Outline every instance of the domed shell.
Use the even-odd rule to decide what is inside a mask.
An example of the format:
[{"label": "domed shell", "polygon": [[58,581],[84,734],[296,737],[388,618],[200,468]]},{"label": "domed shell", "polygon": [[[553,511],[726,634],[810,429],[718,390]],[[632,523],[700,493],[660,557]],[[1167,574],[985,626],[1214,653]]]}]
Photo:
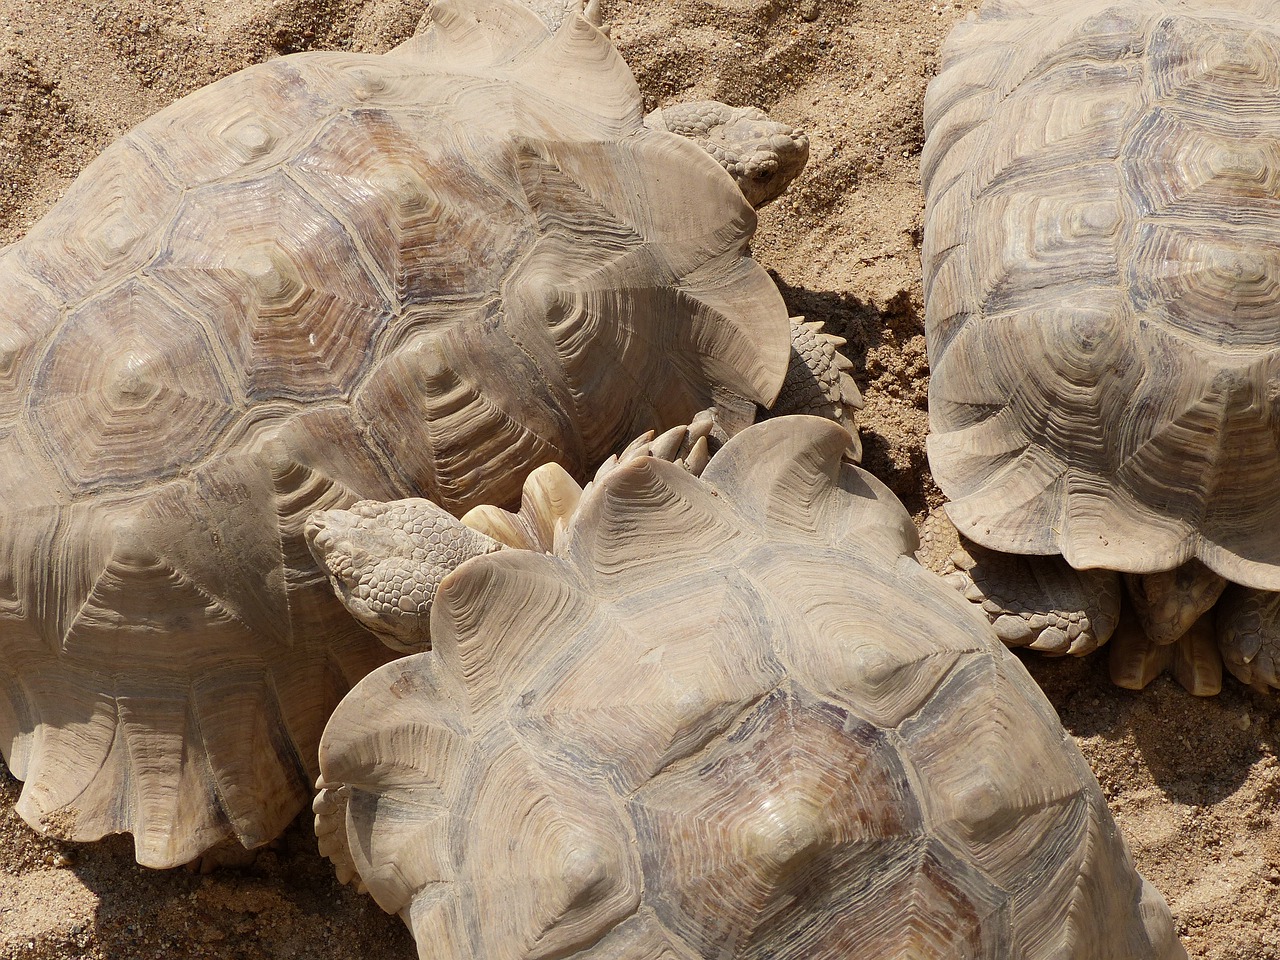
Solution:
[{"label": "domed shell", "polygon": [[69,839],[133,832],[140,862],[162,867],[187,861],[230,832],[249,847],[272,838],[309,799],[321,726],[349,685],[389,657],[339,606],[305,547],[301,526],[310,512],[371,497],[429,496],[455,510],[516,500],[528,470],[554,459],[581,475],[640,430],[683,422],[721,397],[768,404],[783,381],[789,348],[788,313],[767,274],[745,255],[755,215],[717,163],[680,137],[644,129],[638,88],[608,39],[577,17],[553,29],[511,0],[440,0],[429,32],[387,56],[306,53],[235,73],[164,110],[103,152],[31,233],[0,255],[0,748],[25,787],[17,809],[30,824]]},{"label": "domed shell", "polygon": [[911,559],[917,537],[905,511],[879,482],[840,458],[848,439],[836,426],[813,418],[782,418],[750,428],[730,441],[696,479],[679,465],[644,457],[624,464],[587,489],[551,555],[510,549],[467,561],[441,583],[430,618],[434,649],[388,664],[362,681],[339,706],[322,739],[317,825],[322,849],[411,926],[423,957],[774,958],[1165,958],[1184,957],[1162,899],[1135,871],[1094,779],[1034,682],[965,601]]},{"label": "domed shell", "polygon": [[1155,1],[988,3],[975,22],[959,25],[944,49],[942,69],[927,93],[923,180],[927,196],[924,259],[931,380],[929,461],[961,532],[984,546],[1017,553],[1062,554],[1073,565],[1141,573],[1168,570],[1196,557],[1230,581],[1280,591],[1280,389],[1280,99],[1280,4],[1257,0],[1193,6]]}]

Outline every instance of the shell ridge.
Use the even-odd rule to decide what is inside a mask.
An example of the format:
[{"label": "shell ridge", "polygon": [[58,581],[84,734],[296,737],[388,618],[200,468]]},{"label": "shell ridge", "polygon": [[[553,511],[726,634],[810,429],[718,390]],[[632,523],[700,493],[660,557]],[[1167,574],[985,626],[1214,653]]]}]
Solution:
[{"label": "shell ridge", "polygon": [[[649,568],[660,573],[678,558],[712,550],[727,556],[739,553],[743,538],[748,536],[735,513],[726,518],[717,493],[676,464],[649,458],[641,458],[619,465],[600,482],[593,483],[584,494],[575,517],[563,541],[564,557],[578,568],[603,601],[612,598],[618,576],[623,570],[633,577],[636,570]],[[656,557],[652,545],[661,543],[667,552]]]},{"label": "shell ridge", "polygon": [[551,33],[547,25],[530,10],[520,4],[506,0],[437,0],[430,8],[430,25],[423,35],[397,47],[396,51],[429,59],[440,58],[451,64],[455,62],[479,64],[492,68],[502,65],[531,47],[536,48],[550,39]]},{"label": "shell ridge", "polygon": [[[150,291],[172,311],[183,316],[203,332],[208,357],[213,363],[221,382],[225,384],[232,398],[236,414],[243,414],[246,399],[244,391],[240,387],[235,365],[222,338],[216,335],[216,331],[210,328],[208,318],[192,310],[159,279],[150,272],[155,257],[139,270],[136,276],[139,287]],[[224,434],[234,429],[238,416],[233,416],[224,427]],[[51,344],[61,333],[50,335]]]},{"label": "shell ridge", "polygon": [[640,89],[629,68],[609,39],[579,16],[570,16],[551,36],[548,42],[526,53],[510,65],[511,78],[537,94],[551,113],[565,117],[586,115],[600,129],[595,135],[614,139],[643,125],[643,103]]},{"label": "shell ridge", "polygon": [[88,594],[81,603],[74,618],[65,629],[61,643],[61,653],[71,654],[84,643],[88,647],[84,634],[107,628],[112,621],[103,619],[102,613],[116,613],[116,605],[106,598],[117,592],[136,575],[129,568],[140,570],[139,559],[148,565],[152,574],[159,572],[158,582],[164,582],[170,590],[188,591],[194,594],[216,621],[233,622],[248,634],[269,642],[277,642],[275,638],[261,633],[253,627],[232,608],[193,579],[174,567],[160,553],[149,551],[145,560],[137,552],[140,545],[131,542],[123,545],[124,558],[114,550],[95,580]]},{"label": "shell ridge", "polygon": [[[48,756],[54,752],[46,741],[50,739],[43,725],[38,725],[31,745],[28,778],[24,779],[15,809],[25,821],[41,832],[68,832],[71,839],[82,837],[86,831],[79,830],[81,820],[65,810],[94,788],[99,773],[108,769],[119,770],[119,759],[112,760],[120,736],[117,706],[112,698],[101,698],[100,703],[110,702],[112,710],[111,743],[95,758],[88,758],[83,749],[73,752],[74,765],[79,768],[87,758],[91,760],[92,768],[88,777],[77,778],[75,794],[58,793],[58,789],[63,778],[53,784],[43,775]],[[109,817],[107,827],[102,829],[93,839],[109,833],[116,819]],[[125,796],[124,791],[116,791],[117,796]]]},{"label": "shell ridge", "polygon": [[[698,611],[669,621],[670,642],[656,642],[643,631],[657,600],[683,579],[599,601],[599,618],[576,633],[586,651],[544,666],[532,686],[542,692],[519,715],[521,722],[514,727],[521,739],[587,768],[592,777],[607,781],[625,797],[661,771],[702,750],[783,680],[784,667],[759,630],[759,590],[729,567],[700,572],[703,584],[684,582],[685,586],[705,595]],[[743,651],[742,662],[734,662],[723,655],[726,648]],[[592,673],[605,670],[607,678],[592,686]],[[708,598],[707,580],[723,590]],[[693,634],[685,644],[679,639],[685,630]]]},{"label": "shell ridge", "polygon": [[[341,205],[308,186],[307,180],[299,176],[287,162],[282,162],[281,171],[296,187],[321,209],[327,213],[339,227],[354,249],[364,271],[384,301],[383,307],[386,313],[394,315],[402,303],[402,299],[394,288],[388,272],[377,268],[378,261],[369,248],[367,238]],[[352,385],[353,392],[368,374],[371,364],[366,364],[361,375]],[[347,301],[356,306],[377,309],[377,304]]]}]

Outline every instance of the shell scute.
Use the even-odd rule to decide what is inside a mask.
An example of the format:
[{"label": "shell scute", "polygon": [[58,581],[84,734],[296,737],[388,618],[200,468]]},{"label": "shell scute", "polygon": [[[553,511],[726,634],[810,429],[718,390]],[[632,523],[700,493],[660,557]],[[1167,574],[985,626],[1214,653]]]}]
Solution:
[{"label": "shell scute", "polygon": [[494,291],[531,240],[530,212],[519,203],[507,152],[499,145],[469,144],[462,119],[402,111],[360,110],[341,114],[326,123],[310,146],[285,166],[338,217],[352,218],[349,228],[387,299],[401,309],[448,297],[484,297]]},{"label": "shell scute", "polygon": [[110,147],[71,188],[29,234],[15,245],[15,259],[55,293],[54,303],[73,305],[135,274],[156,252],[159,236],[182,192],[169,175],[141,146],[126,140]]},{"label": "shell scute", "polygon": [[32,433],[43,438],[50,459],[74,494],[154,482],[188,469],[203,460],[238,413],[238,404],[221,360],[201,325],[192,316],[173,308],[165,296],[146,283],[131,279],[69,314],[35,376],[28,415]]},{"label": "shell scute", "polygon": [[[863,888],[870,897],[884,880],[883,866],[909,860],[924,843],[925,826],[898,754],[885,743],[883,731],[803,692],[777,690],[757,704],[736,726],[693,757],[663,770],[628,799],[628,807],[646,844],[645,875],[656,915],[700,956],[773,956],[790,958],[845,955],[856,947],[866,948],[865,929],[876,926],[829,898],[833,889]],[[896,934],[910,925],[898,917]],[[829,883],[814,885],[815,875],[823,875]]]},{"label": "shell scute", "polygon": [[370,276],[365,260],[340,223],[282,172],[277,171],[255,179],[189,191],[168,229],[163,251],[146,269],[195,315],[203,318],[212,338],[225,350],[243,396],[255,402],[284,398],[301,400],[327,396],[345,397],[368,366],[374,340],[386,322],[391,307]]},{"label": "shell scute", "polygon": [[[259,176],[292,156],[312,137],[320,121],[340,109],[320,91],[312,87],[292,65],[297,56],[278,59],[244,69],[197,91],[181,101],[181,108],[171,108],[140,124],[126,142],[148,154],[151,164],[161,166],[167,177],[184,189]],[[118,144],[110,150],[125,149]]]},{"label": "shell scute", "polygon": [[[990,221],[991,230],[969,241],[972,264],[972,308],[976,322],[1010,313],[1029,314],[1053,305],[1055,299],[1081,289],[1107,289],[1119,285],[1122,273],[1121,252],[1118,247],[1120,174],[1112,164],[1092,164],[1071,171],[1079,188],[1069,194],[1045,189],[1050,175],[1041,173],[1023,180],[1013,179],[1004,189],[983,195],[969,215]],[[1059,170],[1052,179],[1063,176]]]},{"label": "shell scute", "polygon": [[[507,503],[518,501],[525,465],[560,460],[579,473],[585,468],[577,428],[549,380],[509,329],[489,308],[466,326],[456,325],[438,334],[426,333],[413,338],[376,367],[356,397],[357,409],[369,425],[369,432],[408,487],[433,497],[449,510],[461,513],[489,497]],[[487,390],[489,384],[505,382],[503,390]]]},{"label": "shell scute", "polygon": [[[958,624],[947,619],[952,613],[950,599],[923,592],[919,606],[897,610],[888,619],[869,609],[852,608],[842,595],[852,582],[871,592],[895,590],[902,579],[917,579],[914,571],[900,569],[885,557],[873,554],[866,562],[850,562],[847,553],[824,553],[805,559],[799,550],[781,555],[765,547],[748,558],[758,584],[789,583],[785,593],[772,592],[768,622],[785,623],[788,629],[776,631],[772,642],[788,674],[807,687],[882,727],[892,727],[918,711],[963,657],[987,646],[964,610]],[[850,570],[849,581],[831,582],[822,574],[835,563]],[[831,644],[830,637],[841,637],[841,643]],[[794,577],[799,570],[807,576]]]},{"label": "shell scute", "polygon": [[[420,89],[422,73],[418,65],[382,55],[315,52],[303,57],[286,58],[289,68],[303,80],[307,88],[315,90],[318,95],[344,112],[368,109],[420,108],[422,104]],[[472,84],[487,85],[484,77],[454,77],[455,82],[461,87]],[[441,76],[450,76],[447,66],[438,69]],[[459,94],[451,93],[456,100]]]},{"label": "shell scute", "polygon": [[1265,129],[1241,139],[1232,131],[1223,131],[1205,118],[1161,105],[1149,113],[1130,133],[1123,160],[1125,181],[1133,190],[1133,201],[1143,217],[1200,219],[1206,227],[1216,222],[1264,230],[1275,216],[1280,185],[1280,142]]},{"label": "shell scute", "polygon": [[19,265],[14,263],[0,277],[0,301],[8,307],[0,316],[0,399],[0,430],[9,426],[22,414],[22,402],[16,398],[25,398],[31,392],[31,380],[52,334],[63,320],[62,309],[49,290]]},{"label": "shell scute", "polygon": [[[673,610],[656,595],[670,596],[677,584],[669,583],[660,590],[618,606],[603,604],[574,631],[565,647],[581,646],[602,630],[620,631],[616,644],[633,662],[632,669],[601,678],[600,663],[559,659],[530,681],[529,689],[548,691],[529,705],[514,709],[512,719],[524,738],[567,763],[606,778],[623,795],[638,789],[657,773],[703,749],[707,742],[735,728],[741,715],[785,678],[785,669],[764,645],[743,643],[740,635],[758,631],[762,613],[741,588],[724,587],[722,596],[712,587],[701,587],[706,603],[697,611]],[[661,610],[675,635],[698,637],[694,642],[663,643],[623,624],[641,619],[640,608]],[[743,647],[754,648],[745,656],[725,655]],[[724,580],[723,570],[706,577]]]},{"label": "shell scute", "polygon": [[1195,112],[1226,125],[1226,118],[1230,118],[1230,128],[1238,130],[1240,124],[1259,123],[1274,110],[1274,100],[1266,94],[1266,86],[1280,76],[1280,52],[1276,48],[1273,23],[1267,31],[1257,29],[1267,21],[1262,17],[1221,16],[1224,11],[1207,11],[1201,16],[1167,16],[1151,28],[1149,59],[1154,95],[1177,104],[1179,108]]}]

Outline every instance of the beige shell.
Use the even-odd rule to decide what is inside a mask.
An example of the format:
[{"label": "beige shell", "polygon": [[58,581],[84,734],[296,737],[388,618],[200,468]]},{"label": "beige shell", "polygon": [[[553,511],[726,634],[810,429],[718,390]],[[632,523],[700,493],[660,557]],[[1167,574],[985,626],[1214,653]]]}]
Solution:
[{"label": "beige shell", "polygon": [[1095,781],[1043,695],[967,602],[910,559],[917,537],[906,512],[879,482],[841,459],[848,434],[816,418],[781,418],[751,428],[728,442],[697,479],[682,465],[644,457],[616,466],[585,490],[549,554],[510,548],[469,560],[443,580],[430,614],[434,649],[390,663],[363,680],[339,706],[322,739],[317,824],[322,849],[412,927],[422,958],[763,958],[816,960],[1185,957],[1161,896],[1136,873]]},{"label": "beige shell", "polygon": [[927,201],[924,259],[930,363],[930,463],[961,532],[986,547],[1023,554],[1061,554],[1073,565],[1142,573],[1170,570],[1196,557],[1226,579],[1255,589],[1280,590],[1280,221],[1280,4],[1258,0],[1210,3],[1001,0],[954,32],[926,100],[926,144],[922,165]]},{"label": "beige shell", "polygon": [[272,838],[309,799],[321,726],[348,687],[390,654],[339,606],[307,551],[301,527],[309,512],[370,497],[429,496],[455,510],[517,500],[525,473],[553,459],[581,475],[640,430],[684,422],[720,397],[768,404],[783,382],[789,348],[788,313],[767,273],[744,254],[756,217],[714,159],[680,137],[644,128],[638,87],[607,38],[576,16],[554,30],[510,0],[439,0],[430,30],[388,56],[306,53],[236,73],[164,110],[102,153],[30,234],[0,255],[0,749],[25,786],[17,810],[35,827],[73,840],[131,831],[142,864],[181,864],[231,832],[249,847]]}]

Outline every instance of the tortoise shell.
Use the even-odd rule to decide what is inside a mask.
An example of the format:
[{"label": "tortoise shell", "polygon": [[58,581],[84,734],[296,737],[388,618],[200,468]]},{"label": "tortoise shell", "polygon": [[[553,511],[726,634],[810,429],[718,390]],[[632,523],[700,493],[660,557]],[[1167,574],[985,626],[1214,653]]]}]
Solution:
[{"label": "tortoise shell", "polygon": [[305,547],[301,525],[311,511],[373,497],[429,496],[453,510],[516,500],[529,469],[555,459],[580,476],[640,430],[679,423],[719,399],[768,403],[783,382],[789,350],[789,317],[773,282],[745,253],[755,215],[717,163],[683,138],[645,129],[638,87],[606,37],[576,16],[555,29],[509,0],[440,0],[428,32],[388,55],[303,53],[244,70],[175,103],[105,150],[30,234],[0,255],[0,749],[24,785],[18,812],[36,827],[73,840],[131,831],[140,863],[161,867],[189,860],[231,831],[248,847],[272,838],[309,799],[322,723],[351,684],[390,655],[338,605]]},{"label": "tortoise shell", "polygon": [[783,418],[752,427],[727,443],[697,479],[680,465],[645,457],[624,463],[587,488],[550,554],[508,549],[470,559],[442,580],[430,616],[434,648],[384,666],[359,683],[337,709],[322,738],[316,832],[345,879],[354,872],[381,906],[405,918],[424,957],[768,958],[1185,958],[1162,898],[1137,874],[1090,770],[1034,682],[967,602],[910,558],[918,540],[906,511],[879,482],[841,459],[848,435],[817,418]]},{"label": "tortoise shell", "polygon": [[976,20],[956,28],[926,99],[927,141],[921,167],[928,202],[923,253],[930,362],[930,464],[961,532],[986,547],[1024,554],[1062,554],[1072,565],[1144,573],[1168,570],[1196,558],[1230,581],[1267,591],[1280,586],[1280,321],[1280,5],[1262,0],[1188,6],[1171,2],[1010,2],[989,3]]}]

